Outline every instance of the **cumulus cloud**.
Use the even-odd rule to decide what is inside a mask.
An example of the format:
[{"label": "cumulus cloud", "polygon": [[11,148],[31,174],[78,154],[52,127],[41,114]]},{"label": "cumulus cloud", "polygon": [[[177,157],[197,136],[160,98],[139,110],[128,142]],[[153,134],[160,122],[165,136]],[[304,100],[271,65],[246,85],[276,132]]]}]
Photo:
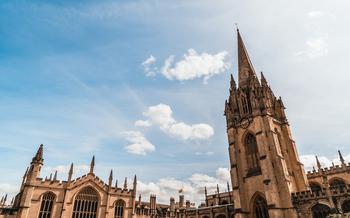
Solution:
[{"label": "cumulus cloud", "polygon": [[147,197],[151,194],[156,194],[159,201],[165,203],[169,202],[170,197],[176,197],[180,190],[185,196],[185,198],[190,200],[193,202],[199,203],[204,200],[204,187],[207,187],[209,194],[215,192],[217,184],[219,185],[220,191],[227,191],[227,184],[230,180],[229,174],[229,170],[226,168],[220,168],[216,170],[216,177],[210,176],[206,174],[196,173],[192,175],[188,178],[181,180],[174,178],[169,177],[160,179],[156,182],[152,182],[146,183],[139,181],[138,185],[138,189],[142,196]]},{"label": "cumulus cloud", "polygon": [[155,125],[159,126],[161,130],[171,136],[179,138],[185,140],[192,139],[190,140],[197,139],[207,139],[211,137],[214,133],[214,129],[210,125],[202,123],[190,125],[183,122],[178,122],[173,118],[172,113],[173,113],[171,107],[168,105],[163,104],[159,104],[154,106],[150,106],[143,114],[148,120],[139,120],[135,122],[135,126],[150,126]]},{"label": "cumulus cloud", "polygon": [[296,56],[304,56],[308,57],[312,59],[320,57],[325,56],[328,54],[328,44],[325,37],[320,37],[316,38],[312,38],[308,39],[305,43],[305,49],[301,51],[295,53]]},{"label": "cumulus cloud", "polygon": [[204,83],[211,77],[218,74],[225,72],[229,68],[229,64],[227,60],[228,52],[224,51],[218,53],[213,55],[206,53],[199,54],[193,49],[189,49],[184,55],[182,60],[174,63],[174,55],[170,56],[166,59],[163,67],[162,68],[161,72],[167,79],[172,80],[174,79],[182,81],[187,80],[192,80],[198,78],[204,78]]},{"label": "cumulus cloud", "polygon": [[145,155],[155,150],[155,146],[147,140],[141,132],[135,131],[128,131],[126,132],[125,133],[126,138],[129,142],[129,144],[124,148],[126,149],[128,153],[139,155]]},{"label": "cumulus cloud", "polygon": [[152,77],[156,75],[157,68],[156,67],[152,67],[152,65],[156,62],[156,58],[152,55],[150,55],[146,60],[142,62],[142,65],[144,69],[144,71],[146,75],[147,76]]}]

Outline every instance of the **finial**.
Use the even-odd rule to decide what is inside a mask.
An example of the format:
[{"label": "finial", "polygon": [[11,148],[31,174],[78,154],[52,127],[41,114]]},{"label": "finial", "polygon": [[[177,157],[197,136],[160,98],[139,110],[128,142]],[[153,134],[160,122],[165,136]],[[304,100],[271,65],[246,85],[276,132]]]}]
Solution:
[{"label": "finial", "polygon": [[113,175],[113,170],[111,169],[109,177],[109,181],[108,186],[110,189],[112,187]]},{"label": "finial", "polygon": [[93,155],[90,165],[90,173],[91,175],[94,171],[95,161],[95,156]]},{"label": "finial", "polygon": [[35,162],[42,162],[43,160],[43,145],[42,143],[39,147],[38,151],[37,149],[36,155],[35,155],[32,160],[33,164]]},{"label": "finial", "polygon": [[69,183],[72,179],[73,172],[73,168],[74,166],[72,162],[70,168],[68,175],[68,181]]},{"label": "finial", "polygon": [[267,87],[268,85],[267,81],[262,71],[261,72],[261,84],[263,87]]},{"label": "finial", "polygon": [[118,179],[116,179],[115,186],[116,190],[118,187]]},{"label": "finial", "polygon": [[219,185],[217,183],[217,193],[219,194],[220,193],[219,189]]},{"label": "finial", "polygon": [[7,199],[8,195],[6,193],[3,201],[4,204],[6,204]]},{"label": "finial", "polygon": [[124,189],[127,189],[127,177],[125,177],[124,185]]},{"label": "finial", "polygon": [[137,177],[135,173],[134,178],[133,184],[136,185],[137,183]]},{"label": "finial", "polygon": [[56,181],[57,181],[57,169],[54,174],[53,180]]},{"label": "finial", "polygon": [[227,189],[229,193],[230,191],[230,185],[228,181],[227,183]]},{"label": "finial", "polygon": [[318,169],[321,169],[321,165],[319,161],[317,154],[315,157],[316,157],[316,161]]},{"label": "finial", "polygon": [[235,26],[238,33],[239,31],[238,23],[236,21]]},{"label": "finial", "polygon": [[207,196],[207,190],[206,185],[204,190],[205,192],[205,196]]},{"label": "finial", "polygon": [[339,157],[342,164],[343,165],[345,165],[346,164],[344,159],[340,150],[338,150]]}]

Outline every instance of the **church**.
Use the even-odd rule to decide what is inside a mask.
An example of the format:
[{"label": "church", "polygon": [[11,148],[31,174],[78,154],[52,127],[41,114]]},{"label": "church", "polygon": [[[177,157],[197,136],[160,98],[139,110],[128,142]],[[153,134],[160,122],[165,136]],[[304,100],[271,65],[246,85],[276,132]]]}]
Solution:
[{"label": "church", "polygon": [[16,197],[9,203],[7,196],[3,196],[0,202],[0,218],[54,218],[58,217],[87,218],[148,218],[152,217],[177,218],[309,218],[350,217],[350,164],[346,163],[340,151],[338,151],[341,164],[327,167],[322,167],[317,157],[315,159],[317,168],[305,173],[304,167],[299,158],[296,144],[292,137],[290,124],[285,113],[285,108],[281,97],[276,97],[263,73],[258,77],[255,71],[239,31],[237,29],[238,67],[238,83],[231,77],[228,101],[225,102],[224,112],[226,119],[231,181],[226,192],[220,192],[218,187],[216,193],[208,193],[205,187],[205,202],[196,207],[181,194],[177,200],[170,198],[168,204],[157,204],[157,196],[151,195],[145,202],[137,192],[137,177],[133,177],[133,186],[128,188],[127,178],[123,185],[114,184],[112,170],[106,183],[94,174],[95,158],[91,161],[89,173],[78,178],[72,178],[74,167],[72,163],[66,181],[59,181],[56,174],[47,178],[40,178],[40,172],[44,162],[44,146],[40,146],[23,177],[22,184]]}]

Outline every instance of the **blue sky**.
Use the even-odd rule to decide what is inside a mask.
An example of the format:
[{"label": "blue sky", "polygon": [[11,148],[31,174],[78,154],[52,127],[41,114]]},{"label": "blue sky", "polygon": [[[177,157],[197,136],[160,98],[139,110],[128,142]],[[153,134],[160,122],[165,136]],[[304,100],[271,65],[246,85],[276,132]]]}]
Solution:
[{"label": "blue sky", "polygon": [[[137,173],[143,194],[156,193],[165,201],[179,189],[185,187],[187,197],[197,201],[201,200],[202,185],[212,186],[218,182],[224,187],[227,177],[228,158],[224,116],[224,101],[228,97],[229,73],[236,75],[236,44],[234,23],[238,22],[256,71],[263,71],[276,94],[283,97],[293,134],[305,164],[310,167],[315,153],[319,154],[324,164],[329,164],[337,155],[336,150],[340,148],[349,160],[349,95],[347,88],[350,78],[348,74],[349,46],[346,42],[350,35],[350,31],[346,27],[350,20],[346,10],[349,5],[347,1],[330,2],[326,1],[272,1],[268,4],[258,1],[185,1],[135,0],[135,1],[4,1],[0,2],[0,155],[1,161],[0,193],[15,193],[22,176],[39,144],[45,144],[45,166],[42,177],[50,174],[53,170],[58,169],[60,179],[66,179],[66,167],[73,161],[77,167],[76,177],[84,173],[92,155],[96,156],[97,174],[105,180],[111,167],[120,181]],[[195,62],[205,58],[213,63],[211,71],[206,74],[193,67]],[[172,121],[160,121],[149,113],[150,107],[159,108],[160,103],[162,112]],[[131,152],[126,147],[134,143],[138,146],[149,146],[144,152]],[[153,74],[148,76],[143,63],[152,55],[155,59],[148,65]],[[190,135],[177,132],[176,125],[182,124],[191,131]],[[183,77],[183,70],[175,67],[177,63],[194,74],[191,78]],[[149,127],[134,124],[137,120],[149,121]],[[164,66],[172,55],[174,59],[166,71]]]}]

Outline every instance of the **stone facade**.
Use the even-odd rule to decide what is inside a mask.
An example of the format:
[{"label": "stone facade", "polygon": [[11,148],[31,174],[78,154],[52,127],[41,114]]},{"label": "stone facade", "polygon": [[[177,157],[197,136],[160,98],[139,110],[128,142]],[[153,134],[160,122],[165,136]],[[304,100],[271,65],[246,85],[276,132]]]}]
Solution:
[{"label": "stone facade", "polygon": [[94,174],[95,158],[91,161],[89,173],[76,179],[72,178],[74,168],[72,164],[66,181],[57,181],[57,173],[47,179],[40,178],[40,172],[44,163],[43,156],[43,145],[40,146],[23,178],[19,193],[8,206],[7,195],[0,200],[0,218],[41,218],[58,217],[141,218],[159,217],[174,218],[306,218],[350,217],[350,164],[346,163],[339,150],[339,158],[342,165],[336,165],[326,168],[322,167],[316,156],[317,168],[310,172],[305,173],[303,165],[300,161],[295,142],[292,136],[290,126],[285,113],[285,108],[281,98],[277,98],[262,73],[259,81],[251,62],[239,31],[237,31],[238,43],[238,86],[231,75],[229,99],[225,102],[225,113],[227,124],[228,147],[230,163],[231,184],[228,184],[227,191],[220,193],[219,188],[212,194],[208,194],[205,187],[205,201],[197,209],[190,202],[185,200],[183,195],[179,196],[178,203],[171,197],[169,204],[158,204],[156,195],[151,195],[148,201],[142,201],[141,196],[136,197],[137,187],[137,180],[135,175],[132,188],[128,188],[126,178],[123,187],[113,184],[113,175],[112,170],[106,184]]}]

